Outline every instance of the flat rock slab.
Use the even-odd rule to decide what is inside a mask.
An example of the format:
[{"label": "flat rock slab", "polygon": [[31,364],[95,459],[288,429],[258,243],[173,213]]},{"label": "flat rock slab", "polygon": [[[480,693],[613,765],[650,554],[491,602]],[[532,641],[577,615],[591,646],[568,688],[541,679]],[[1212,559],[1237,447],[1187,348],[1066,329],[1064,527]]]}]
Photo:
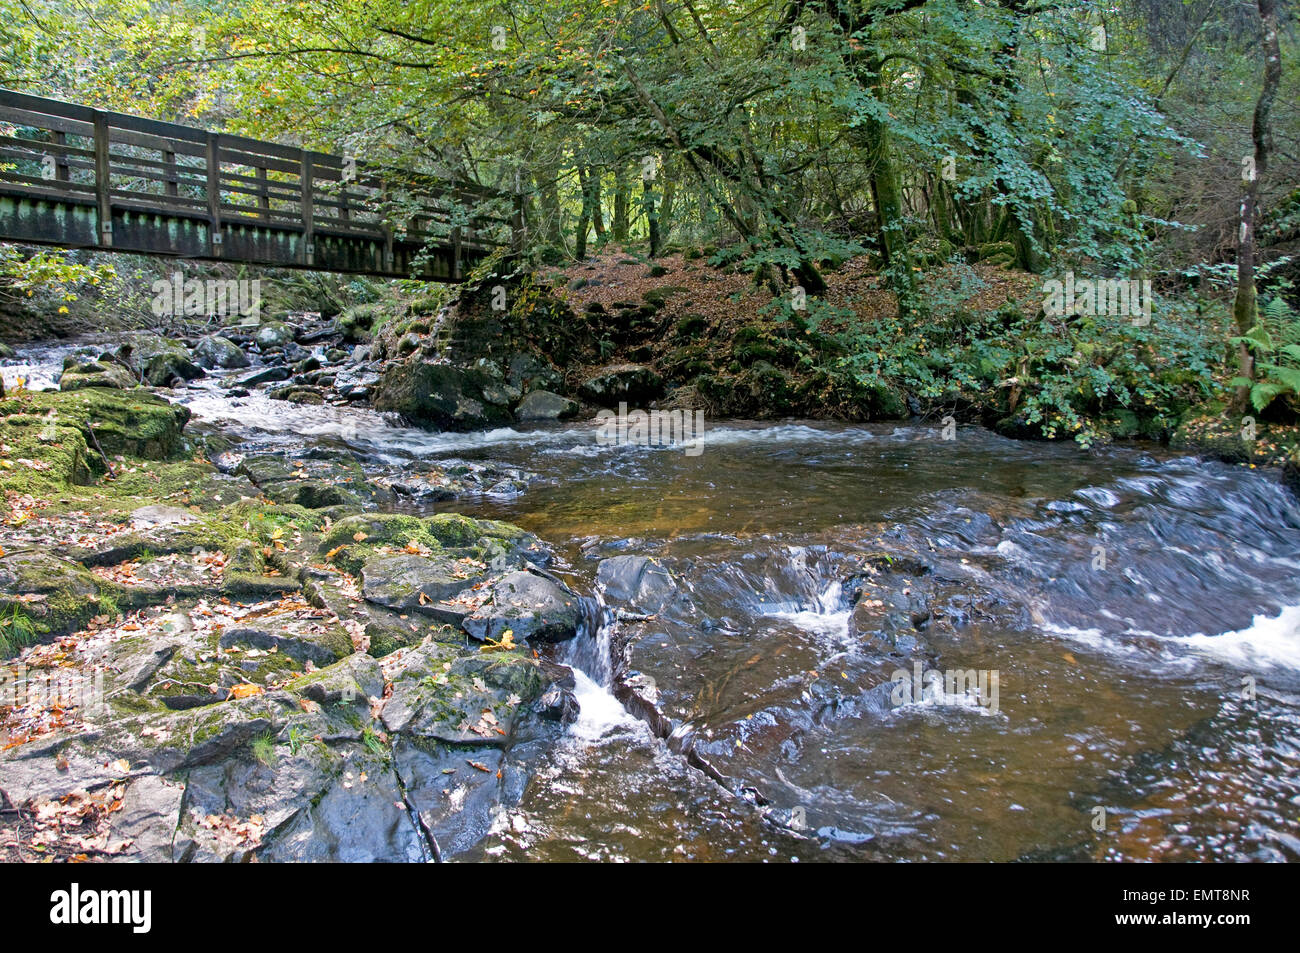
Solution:
[{"label": "flat rock slab", "polygon": [[378,554],[367,560],[363,570],[363,593],[366,600],[400,612],[434,612],[435,606],[430,605],[450,598],[484,581],[486,574],[482,563],[443,552],[435,552],[428,555],[402,554]]},{"label": "flat rock slab", "polygon": [[506,630],[510,630],[517,639],[539,642],[559,642],[575,637],[583,617],[579,596],[551,579],[528,571],[510,572],[492,584],[487,602],[462,622],[463,628],[475,639],[499,641]]},{"label": "flat rock slab", "polygon": [[179,507],[163,505],[148,505],[131,512],[130,521],[133,529],[150,529],[162,526],[174,526],[191,524],[198,521],[198,517],[190,511]]}]

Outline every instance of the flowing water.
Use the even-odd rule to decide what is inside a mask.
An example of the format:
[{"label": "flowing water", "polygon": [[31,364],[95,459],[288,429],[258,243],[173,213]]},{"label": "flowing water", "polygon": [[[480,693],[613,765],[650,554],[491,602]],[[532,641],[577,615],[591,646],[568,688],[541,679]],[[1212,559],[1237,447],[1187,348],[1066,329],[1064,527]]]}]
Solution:
[{"label": "flowing water", "polygon": [[[592,598],[592,625],[558,657],[575,665],[582,714],[472,856],[485,859],[1076,860],[1300,859],[1300,508],[1271,474],[1198,461],[1149,446],[1084,451],[1072,446],[1011,441],[969,426],[947,442],[933,426],[710,422],[698,456],[673,448],[598,445],[594,427],[584,423],[463,435],[423,433],[365,411],[293,406],[259,396],[231,400],[211,381],[185,392],[199,427],[218,424],[244,435],[247,450],[317,444],[347,449],[372,462],[491,460],[522,467],[543,477],[520,496],[463,499],[446,508],[516,522],[556,546],[560,575]],[[651,556],[651,582],[635,606],[610,589],[600,561],[619,556]],[[923,671],[971,671],[973,685],[903,695]],[[616,701],[631,683],[663,713],[657,730]]]}]

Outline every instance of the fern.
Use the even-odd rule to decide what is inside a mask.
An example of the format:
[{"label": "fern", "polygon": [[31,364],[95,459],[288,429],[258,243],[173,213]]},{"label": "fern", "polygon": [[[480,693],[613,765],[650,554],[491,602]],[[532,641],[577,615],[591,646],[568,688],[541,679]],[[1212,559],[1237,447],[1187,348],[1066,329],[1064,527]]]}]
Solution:
[{"label": "fern", "polygon": [[1261,310],[1259,323],[1246,334],[1233,339],[1233,344],[1245,344],[1255,353],[1258,378],[1254,381],[1240,377],[1233,379],[1233,386],[1249,386],[1251,402],[1256,412],[1261,412],[1280,396],[1300,396],[1300,315],[1279,295],[1269,300]]}]

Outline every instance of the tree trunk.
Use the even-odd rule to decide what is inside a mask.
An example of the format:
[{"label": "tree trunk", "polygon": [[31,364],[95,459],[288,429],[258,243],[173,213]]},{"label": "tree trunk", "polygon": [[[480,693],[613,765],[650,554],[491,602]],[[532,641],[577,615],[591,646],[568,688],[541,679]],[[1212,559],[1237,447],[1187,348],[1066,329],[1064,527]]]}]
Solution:
[{"label": "tree trunk", "polygon": [[541,215],[540,230],[546,242],[563,250],[565,249],[562,228],[560,203],[556,176],[552,173],[539,173],[534,177],[537,184]]},{"label": "tree trunk", "polygon": [[592,216],[590,200],[590,191],[587,180],[587,173],[584,167],[579,166],[577,170],[579,181],[581,204],[580,216],[575,228],[575,258],[580,261],[586,260],[587,255],[588,233]]},{"label": "tree trunk", "polygon": [[602,207],[602,190],[601,175],[598,169],[589,169],[587,179],[590,196],[590,201],[592,221],[598,248],[603,246],[607,240]]},{"label": "tree trunk", "polygon": [[[1272,148],[1271,113],[1281,79],[1281,61],[1277,14],[1277,0],[1257,0],[1264,33],[1265,70],[1260,93],[1255,109],[1252,128],[1253,152],[1253,166],[1243,173],[1244,187],[1239,234],[1237,289],[1233,312],[1238,335],[1244,335],[1259,322],[1255,270],[1257,244],[1255,231],[1258,209],[1259,180],[1266,170]],[[1254,361],[1248,345],[1242,344],[1238,350],[1239,375],[1249,381],[1254,379]],[[1248,405],[1250,385],[1243,385],[1237,388],[1233,403],[1233,411],[1238,414],[1244,413]]]},{"label": "tree trunk", "polygon": [[643,200],[646,216],[650,249],[649,258],[657,258],[660,252],[660,240],[659,219],[656,209],[652,178],[645,176],[643,180]]},{"label": "tree trunk", "polygon": [[629,222],[630,194],[625,167],[620,165],[615,168],[614,179],[614,194],[612,232],[614,241],[620,243],[626,243],[629,235]]}]

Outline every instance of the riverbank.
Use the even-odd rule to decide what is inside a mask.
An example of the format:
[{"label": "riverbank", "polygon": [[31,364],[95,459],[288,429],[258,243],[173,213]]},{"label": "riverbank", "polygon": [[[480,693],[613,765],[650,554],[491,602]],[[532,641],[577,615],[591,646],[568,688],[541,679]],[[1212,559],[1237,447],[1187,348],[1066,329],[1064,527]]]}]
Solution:
[{"label": "riverbank", "polygon": [[[870,423],[740,420],[706,414],[701,459],[664,447],[601,444],[588,421],[601,405],[699,409],[710,378],[730,380],[729,392],[761,418],[804,404],[771,402],[773,393],[807,399],[847,369],[801,343],[730,302],[740,276],[704,272],[717,296],[633,282],[638,262],[558,294],[532,282],[488,281],[452,303],[440,296],[241,325],[173,340],[135,331],[25,351],[9,362],[0,414],[0,574],[6,691],[26,693],[5,708],[0,847],[7,859],[431,859],[533,856],[543,826],[575,850],[592,832],[567,821],[573,799],[642,791],[624,813],[642,817],[667,790],[690,790],[700,809],[673,814],[686,846],[660,831],[641,854],[614,835],[622,816],[598,812],[605,842],[633,855],[763,855],[771,843],[808,860],[850,847],[878,818],[864,776],[844,780],[856,806],[816,816],[835,833],[810,839],[798,826],[811,796],[791,792],[787,740],[892,715],[881,689],[898,665],[952,663],[1037,677],[994,646],[1008,638],[1048,673],[1060,668],[1045,632],[1095,648],[1094,680],[1132,676],[1111,654],[1159,640],[1146,661],[1185,671],[1177,640],[1231,633],[1246,658],[1287,665],[1287,576],[1287,506],[1250,469],[1275,463],[1287,446],[1264,423],[1235,468],[1102,445],[1008,440],[977,425],[1005,399],[969,393],[961,407],[885,386],[900,414],[852,404]],[[1198,559],[1171,569],[1140,520],[1102,547],[1125,580],[1083,571],[1117,514],[1150,509],[1197,527],[1185,544]],[[1157,734],[1179,740],[1191,729],[1173,701],[1193,691],[1200,717],[1219,718],[1212,700],[1227,671],[1149,687]],[[1046,848],[1074,858],[1091,854],[1055,820],[1061,805],[1025,791],[1039,817],[1026,838],[996,825],[1001,860]],[[1275,513],[1250,531],[1270,549],[1266,569],[1237,566],[1229,598],[1218,575],[1242,525]],[[1204,587],[1208,601],[1120,614],[1114,628],[1093,613],[1146,599],[1152,578],[1174,591]],[[681,325],[717,345],[705,369],[673,370]],[[1045,757],[1047,737],[1021,748],[987,737],[1021,771]],[[799,743],[797,761],[809,785],[829,769]],[[755,389],[752,378],[789,365],[778,390]],[[685,257],[653,280],[698,277]],[[1125,844],[1132,856],[1158,854],[1156,835]],[[884,860],[911,850],[894,842],[868,851]],[[1020,286],[991,274],[994,300]],[[1218,432],[1227,458],[1243,435]],[[971,632],[992,660],[969,657]],[[553,780],[582,776],[577,796]],[[1052,673],[1035,691],[1065,691]],[[931,796],[887,785],[894,798]],[[642,306],[611,307],[638,293]]]}]

